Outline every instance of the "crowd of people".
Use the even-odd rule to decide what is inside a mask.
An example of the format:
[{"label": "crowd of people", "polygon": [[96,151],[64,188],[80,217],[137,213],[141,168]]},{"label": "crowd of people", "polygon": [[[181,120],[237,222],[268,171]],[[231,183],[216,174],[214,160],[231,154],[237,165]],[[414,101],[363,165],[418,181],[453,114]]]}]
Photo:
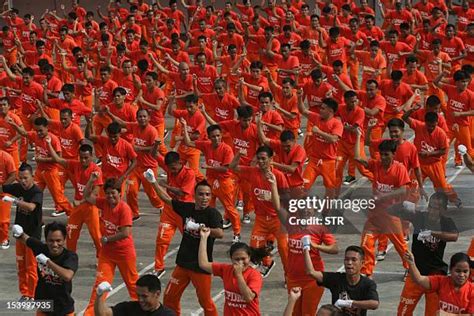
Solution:
[{"label": "crowd of people", "polygon": [[[0,248],[9,249],[11,233],[15,241],[20,301],[54,300],[54,310],[39,310],[36,315],[75,315],[72,285],[81,254],[77,247],[83,225],[87,226],[97,257],[97,274],[85,315],[181,315],[180,298],[191,281],[205,315],[219,315],[211,294],[212,275],[222,278],[225,292],[224,315],[258,315],[267,313],[259,307],[263,283],[276,265],[271,250],[278,250],[283,268],[281,278],[288,291],[288,303],[283,315],[364,315],[380,306],[374,275],[376,262],[384,260],[390,239],[406,272],[397,315],[412,315],[421,297],[425,296],[424,315],[474,314],[474,290],[470,275],[474,244],[451,256],[449,267],[444,258],[446,243],[459,240],[459,228],[446,210],[462,207],[461,197],[446,179],[447,168],[464,168],[474,171],[474,21],[474,2],[464,0],[458,5],[449,0],[376,0],[374,8],[365,1],[300,0],[180,1],[111,0],[106,7],[86,8],[74,0],[57,10],[47,9],[39,18],[3,4],[0,67]],[[337,235],[326,225],[291,225],[290,215],[300,220],[333,215],[335,210],[300,207],[295,213],[289,209],[289,202],[315,194],[317,178],[322,177],[321,198],[338,199],[344,185],[352,185],[364,177],[372,184],[371,201],[360,243],[344,249],[344,272],[326,272],[321,253],[338,254]],[[151,204],[159,213],[153,273],[138,277],[133,227],[140,218],[140,207]],[[161,278],[165,273],[165,256],[177,228],[182,236],[174,268],[160,304]],[[131,299],[109,308],[105,300],[118,267]],[[213,246],[231,229],[230,263],[213,262]],[[46,188],[55,203],[54,217],[67,216],[67,224],[43,222],[43,195]],[[325,287],[330,291],[332,304],[319,306]],[[139,205],[139,191],[145,192],[150,204]],[[242,225],[252,225],[250,236],[241,235]],[[67,181],[73,185],[75,195],[64,194]],[[10,228],[11,206],[16,207],[14,225]],[[414,133],[412,140],[404,137],[409,127]],[[452,147],[454,164],[447,158]],[[428,195],[430,183],[436,192]]]}]

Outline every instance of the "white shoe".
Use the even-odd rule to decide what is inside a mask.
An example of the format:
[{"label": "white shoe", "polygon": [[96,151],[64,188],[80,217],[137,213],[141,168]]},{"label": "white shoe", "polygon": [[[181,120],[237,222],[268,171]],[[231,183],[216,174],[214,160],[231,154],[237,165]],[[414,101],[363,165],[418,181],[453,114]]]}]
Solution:
[{"label": "white shoe", "polygon": [[6,250],[10,248],[10,244],[9,240],[5,240],[2,244],[1,242],[1,249]]},{"label": "white shoe", "polygon": [[54,217],[58,217],[64,215],[66,215],[66,212],[64,211],[55,211],[53,212],[52,212],[51,216]]}]

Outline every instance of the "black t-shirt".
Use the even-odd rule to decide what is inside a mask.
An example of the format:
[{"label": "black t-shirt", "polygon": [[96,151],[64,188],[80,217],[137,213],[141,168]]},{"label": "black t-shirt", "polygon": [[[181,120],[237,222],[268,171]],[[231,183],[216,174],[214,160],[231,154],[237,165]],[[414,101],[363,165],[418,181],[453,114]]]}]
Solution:
[{"label": "black t-shirt", "polygon": [[[54,300],[54,312],[47,314],[50,315],[63,315],[74,312],[74,301],[71,296],[72,288],[72,282],[67,282],[62,279],[53,271],[49,267],[43,266],[38,263],[38,281],[35,294],[35,299],[40,300]],[[78,268],[78,258],[77,254],[64,248],[63,252],[59,256],[55,257],[51,256],[49,250],[45,244],[34,238],[28,238],[26,243],[32,250],[35,256],[42,253],[59,266],[76,272]]]},{"label": "black t-shirt", "polygon": [[172,310],[168,308],[161,304],[159,308],[152,312],[147,312],[142,310],[138,302],[134,301],[128,302],[123,302],[116,305],[112,308],[114,316],[176,316],[176,313]]},{"label": "black t-shirt", "polygon": [[[187,231],[185,228],[187,222],[191,221],[199,224],[203,224],[207,227],[212,228],[222,228],[222,215],[214,208],[209,207],[203,210],[195,210],[195,203],[183,202],[175,200],[172,200],[172,206],[174,211],[182,217],[183,221],[183,236],[177,256],[176,260],[176,264],[181,267],[202,273],[208,273],[199,268],[198,259],[198,254],[200,239],[200,235],[199,231]],[[212,262],[213,245],[214,245],[215,238],[209,237],[207,244],[207,252],[209,262]]]},{"label": "black t-shirt", "polygon": [[413,224],[414,228],[412,248],[412,252],[414,256],[416,265],[422,275],[429,275],[435,273],[442,273],[447,274],[448,266],[443,260],[444,253],[446,245],[446,241],[441,240],[435,237],[431,236],[429,240],[425,241],[419,241],[417,238],[419,233],[426,230],[446,232],[458,232],[454,222],[451,218],[443,216],[440,217],[440,221],[435,223],[428,221],[428,212],[417,212],[409,219]]},{"label": "black t-shirt", "polygon": [[36,209],[32,212],[25,211],[17,206],[16,212],[15,223],[21,226],[26,234],[37,239],[41,240],[42,213],[43,193],[38,186],[34,185],[28,190],[24,190],[22,186],[18,183],[6,185],[2,186],[4,192],[12,195],[23,201],[36,204]]},{"label": "black t-shirt", "polygon": [[[356,285],[352,285],[348,284],[345,273],[329,272],[323,272],[323,281],[320,285],[324,286],[330,290],[332,295],[332,305],[339,299],[352,300],[374,300],[379,301],[376,283],[372,280],[366,277],[362,276]],[[363,316],[367,315],[367,311],[365,310],[354,308],[349,309],[344,309],[344,315],[359,315]]]}]

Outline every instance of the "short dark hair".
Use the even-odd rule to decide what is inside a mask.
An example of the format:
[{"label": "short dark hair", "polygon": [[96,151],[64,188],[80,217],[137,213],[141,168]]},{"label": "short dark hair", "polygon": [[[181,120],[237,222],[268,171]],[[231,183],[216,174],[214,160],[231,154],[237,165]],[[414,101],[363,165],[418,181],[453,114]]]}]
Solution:
[{"label": "short dark hair", "polygon": [[72,111],[70,108],[64,108],[60,110],[60,114],[66,114],[72,117],[73,112]]},{"label": "short dark hair", "polygon": [[338,105],[337,101],[332,98],[324,98],[322,101],[322,103],[331,109],[332,109],[333,112],[336,113],[338,109]]},{"label": "short dark hair", "polygon": [[394,141],[390,139],[386,139],[381,142],[378,147],[379,152],[390,152],[395,153],[397,148],[397,143]]},{"label": "short dark hair", "polygon": [[93,147],[91,145],[87,144],[82,144],[79,148],[79,152],[88,152],[92,154],[93,152]]},{"label": "short dark hair", "polygon": [[428,107],[432,107],[437,106],[441,104],[441,102],[438,96],[434,95],[432,95],[428,97],[426,101],[426,106]]},{"label": "short dark hair", "polygon": [[289,130],[285,130],[281,132],[280,137],[280,141],[283,142],[290,140],[295,140],[295,136],[293,132]]},{"label": "short dark hair", "polygon": [[205,179],[200,181],[196,184],[195,189],[195,193],[199,187],[202,186],[206,186],[210,188],[211,190],[211,186],[207,181],[207,179],[206,181]]},{"label": "short dark hair", "polygon": [[433,123],[437,123],[438,121],[438,114],[435,112],[427,112],[425,115],[424,120],[425,118],[425,122]]},{"label": "short dark hair", "polygon": [[390,76],[393,81],[399,81],[401,80],[403,76],[403,72],[399,70],[395,70],[393,71],[392,71]]},{"label": "short dark hair", "polygon": [[121,192],[121,188],[122,187],[118,186],[118,182],[116,178],[109,178],[105,180],[104,185],[104,191],[105,191],[110,188],[117,190],[119,192]]},{"label": "short dark hair", "polygon": [[48,120],[44,117],[37,117],[34,121],[34,125],[38,126],[42,126],[47,127],[48,125]]},{"label": "short dark hair", "polygon": [[270,98],[270,101],[273,101],[273,96],[271,92],[267,91],[263,91],[259,93],[258,98],[259,100],[263,98]]},{"label": "short dark hair", "polygon": [[116,122],[111,122],[107,127],[107,133],[115,135],[116,134],[120,134],[121,130],[121,128],[120,124]]},{"label": "short dark hair", "polygon": [[33,174],[33,169],[31,165],[25,162],[22,162],[19,168],[19,172],[28,171],[32,174]]},{"label": "short dark hair", "polygon": [[157,291],[161,292],[161,283],[160,279],[156,276],[152,274],[146,274],[142,276],[136,281],[136,286],[143,287],[147,288],[149,292],[157,292]]},{"label": "short dark hair", "polygon": [[388,128],[393,127],[397,127],[403,130],[404,130],[405,126],[405,125],[404,121],[399,118],[391,118],[387,124],[387,126]]},{"label": "short dark hair", "polygon": [[179,153],[178,153],[174,151],[170,151],[165,155],[164,159],[165,163],[167,166],[173,163],[181,162],[180,161],[181,159]]},{"label": "short dark hair", "polygon": [[273,157],[274,151],[273,153],[273,149],[269,146],[265,145],[262,145],[257,149],[256,154],[257,156],[260,153],[264,152],[267,153],[268,157]]},{"label": "short dark hair", "polygon": [[241,118],[245,119],[253,116],[253,110],[251,106],[247,105],[245,106],[241,106],[237,108],[237,112],[239,120]]},{"label": "short dark hair", "polygon": [[186,103],[197,103],[199,99],[197,95],[193,94],[188,94],[190,95],[187,95],[184,99]]},{"label": "short dark hair", "polygon": [[355,245],[351,245],[346,248],[344,253],[351,251],[359,253],[360,257],[363,258],[364,258],[365,254],[363,249],[360,247]]},{"label": "short dark hair", "polygon": [[61,223],[54,221],[45,225],[44,231],[45,241],[50,232],[60,231],[63,237],[66,238],[67,234],[66,226],[62,223]]},{"label": "short dark hair", "polygon": [[209,136],[213,131],[217,130],[222,131],[221,127],[217,124],[212,125],[208,126],[206,132],[207,130],[207,135]]}]

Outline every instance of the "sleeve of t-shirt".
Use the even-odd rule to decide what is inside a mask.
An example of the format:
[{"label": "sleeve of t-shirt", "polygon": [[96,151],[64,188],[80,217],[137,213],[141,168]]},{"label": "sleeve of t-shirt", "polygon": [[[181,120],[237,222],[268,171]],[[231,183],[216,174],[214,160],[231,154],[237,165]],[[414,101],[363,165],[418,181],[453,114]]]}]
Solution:
[{"label": "sleeve of t-shirt", "polygon": [[272,117],[272,121],[271,123],[275,125],[284,125],[284,122],[281,116],[278,112],[273,112],[275,114]]},{"label": "sleeve of t-shirt", "polygon": [[446,276],[438,275],[434,275],[432,276],[428,276],[430,282],[431,290],[434,291],[438,291],[444,279],[448,277]]},{"label": "sleeve of t-shirt", "polygon": [[322,242],[326,245],[332,245],[336,243],[336,239],[335,239],[334,235],[329,232],[323,232],[321,238],[322,236]]},{"label": "sleeve of t-shirt", "polygon": [[213,208],[209,218],[209,223],[208,221],[209,228],[223,228],[223,220],[222,216],[218,210]]},{"label": "sleeve of t-shirt", "polygon": [[375,171],[376,162],[377,161],[373,159],[369,159],[368,162],[368,164],[367,169],[372,172]]},{"label": "sleeve of t-shirt", "polygon": [[227,264],[220,263],[214,262],[212,262],[212,274],[216,276],[222,277],[224,272],[224,269]]},{"label": "sleeve of t-shirt", "polygon": [[29,202],[33,203],[38,206],[37,207],[42,205],[43,203],[43,192],[38,188],[35,192],[30,201]]},{"label": "sleeve of t-shirt", "polygon": [[172,202],[172,209],[178,214],[183,217],[187,215],[183,212],[183,209],[187,208],[189,204],[193,204],[191,203],[178,201],[178,200],[173,199]]},{"label": "sleeve of t-shirt", "polygon": [[46,248],[46,246],[39,240],[33,237],[29,237],[26,241],[26,245],[32,250],[35,256],[39,254],[44,252],[44,248]]},{"label": "sleeve of t-shirt", "polygon": [[331,134],[336,135],[340,137],[342,137],[343,131],[343,127],[342,123],[338,120],[335,120],[332,127]]},{"label": "sleeve of t-shirt", "polygon": [[323,278],[322,276],[322,281],[319,285],[323,286],[330,289],[331,288],[335,285],[333,284],[338,284],[339,280],[338,273],[332,272],[322,272]]},{"label": "sleeve of t-shirt", "polygon": [[275,174],[277,182],[277,186],[279,190],[284,189],[288,189],[289,187],[289,186],[288,182],[286,178],[283,174],[284,173],[277,173]]},{"label": "sleeve of t-shirt", "polygon": [[122,210],[120,214],[119,222],[118,223],[118,227],[132,226],[132,211],[130,207],[126,203],[122,203]]},{"label": "sleeve of t-shirt", "polygon": [[137,156],[137,154],[133,148],[129,143],[128,144],[127,142],[128,146],[126,146],[127,156],[130,160],[135,159]]},{"label": "sleeve of t-shirt", "polygon": [[17,170],[13,159],[10,155],[10,157],[2,161],[5,165],[5,169],[7,174],[5,175],[6,177],[10,174],[16,171]]},{"label": "sleeve of t-shirt", "polygon": [[188,114],[187,110],[175,110],[173,111],[173,115],[175,118],[179,118],[184,117]]},{"label": "sleeve of t-shirt", "polygon": [[102,197],[98,197],[96,200],[96,206],[100,209],[104,209],[106,206],[106,199]]},{"label": "sleeve of t-shirt", "polygon": [[70,252],[68,257],[64,261],[62,264],[62,267],[66,269],[71,270],[75,273],[78,269],[78,257],[76,253],[74,252]]},{"label": "sleeve of t-shirt", "polygon": [[403,167],[401,167],[399,173],[400,171],[399,177],[398,175],[399,181],[399,186],[401,186],[409,184],[411,181],[407,170],[405,166],[404,165],[400,165]]},{"label": "sleeve of t-shirt", "polygon": [[368,289],[367,287],[366,295],[364,298],[364,300],[374,300],[379,301],[378,293],[377,291],[377,287],[376,283],[372,280],[368,279],[365,280],[369,281],[367,283]]},{"label": "sleeve of t-shirt", "polygon": [[225,154],[224,153],[224,158],[222,162],[223,167],[224,166],[229,166],[232,161],[234,157],[234,155],[232,149],[228,146],[226,146],[224,150]]},{"label": "sleeve of t-shirt", "polygon": [[246,282],[247,286],[251,289],[254,294],[255,292],[256,298],[257,296],[258,298],[262,288],[263,282],[261,273],[254,269],[252,269],[251,272],[246,280]]},{"label": "sleeve of t-shirt", "polygon": [[132,302],[122,302],[112,307],[112,311],[114,316],[118,316],[127,315],[129,312],[129,308],[128,308]]},{"label": "sleeve of t-shirt", "polygon": [[454,233],[458,232],[458,230],[455,223],[452,219],[453,218],[446,217],[442,217],[441,220],[441,228],[442,232],[454,232]]}]

